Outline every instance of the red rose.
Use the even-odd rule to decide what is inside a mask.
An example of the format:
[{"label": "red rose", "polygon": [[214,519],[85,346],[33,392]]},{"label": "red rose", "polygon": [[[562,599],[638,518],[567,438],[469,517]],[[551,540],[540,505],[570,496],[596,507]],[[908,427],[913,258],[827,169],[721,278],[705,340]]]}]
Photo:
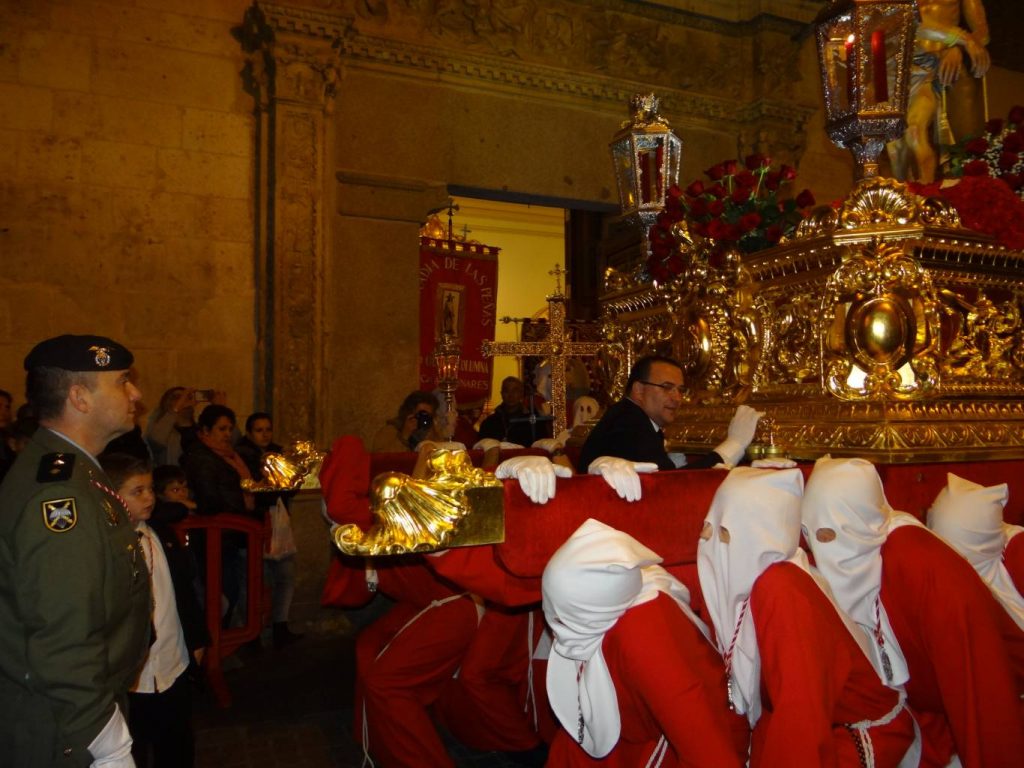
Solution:
[{"label": "red rose", "polygon": [[706,193],[717,199],[723,198],[726,194],[726,189],[721,183],[716,183],[707,189]]},{"label": "red rose", "polygon": [[765,236],[769,243],[773,244],[778,243],[782,235],[782,228],[778,225],[770,225],[765,232]]},{"label": "red rose", "polygon": [[708,226],[705,222],[695,221],[690,223],[689,224],[689,231],[693,234],[703,237],[706,237],[708,233]]},{"label": "red rose", "polygon": [[1015,191],[1019,190],[1024,184],[1024,174],[1010,173],[1004,173],[999,177],[1005,182]]},{"label": "red rose", "polygon": [[1024,121],[1024,106],[1016,105],[1010,111],[1008,117],[1008,122],[1019,125]]},{"label": "red rose", "polygon": [[764,181],[765,187],[770,191],[774,191],[779,188],[781,180],[781,173],[777,171],[771,171],[765,175]]},{"label": "red rose", "polygon": [[989,142],[984,138],[979,137],[968,141],[965,145],[966,152],[972,155],[977,156],[983,155],[989,147]]},{"label": "red rose", "polygon": [[682,195],[682,191],[680,187],[676,184],[672,184],[669,188],[667,193],[668,195],[668,200],[678,200]]},{"label": "red rose", "polygon": [[755,153],[747,156],[744,162],[746,168],[752,171],[762,168],[767,168],[771,163],[771,159],[763,154],[759,153]]},{"label": "red rose", "polygon": [[728,160],[722,164],[725,175],[730,176],[735,174],[737,169],[738,165],[737,161],[733,160]]},{"label": "red rose", "polygon": [[703,198],[696,198],[689,203],[689,214],[691,217],[698,218],[708,214],[708,202]]},{"label": "red rose", "polygon": [[986,162],[982,160],[973,160],[964,164],[963,169],[963,176],[988,176],[988,166]]},{"label": "red rose", "polygon": [[751,188],[748,187],[738,186],[730,195],[731,200],[735,203],[740,204],[750,199],[751,195]]},{"label": "red rose", "polygon": [[668,197],[665,203],[665,207],[663,212],[668,220],[668,223],[673,223],[682,220],[685,215],[685,208],[681,198],[675,197]]},{"label": "red rose", "polygon": [[985,130],[988,134],[997,135],[1002,132],[1003,128],[1004,122],[1001,118],[994,118],[985,123]]},{"label": "red rose", "polygon": [[796,171],[791,167],[787,165],[782,165],[780,169],[780,176],[782,181],[793,181],[796,177]]},{"label": "red rose", "polygon": [[648,271],[654,281],[661,283],[667,282],[670,279],[671,275],[660,258],[650,257],[647,263]]},{"label": "red rose", "polygon": [[756,185],[757,179],[753,173],[749,170],[745,169],[736,174],[735,179],[736,184],[741,187],[750,190]]},{"label": "red rose", "polygon": [[1003,151],[1000,154],[998,161],[998,167],[1003,170],[1012,170],[1019,160],[1018,152]]},{"label": "red rose", "polygon": [[751,212],[742,216],[739,221],[739,228],[744,233],[748,232],[756,228],[761,224],[762,218],[760,214],[756,212]]},{"label": "red rose", "polygon": [[728,225],[720,219],[715,219],[708,223],[707,234],[708,236],[714,239],[724,239],[728,238],[730,226]]},{"label": "red rose", "polygon": [[724,164],[720,163],[704,171],[704,174],[709,177],[712,181],[718,181],[724,176]]},{"label": "red rose", "polygon": [[1004,152],[1013,152],[1018,153],[1024,150],[1024,133],[1019,129],[1005,136],[1002,147]]},{"label": "red rose", "polygon": [[668,258],[675,250],[674,243],[660,242],[652,242],[651,247],[651,254],[660,259]]},{"label": "red rose", "polygon": [[705,188],[703,182],[697,179],[686,188],[686,194],[691,197],[696,197],[704,193]]},{"label": "red rose", "polygon": [[711,201],[708,205],[708,213],[715,218],[720,217],[724,211],[725,205],[723,201],[718,199]]},{"label": "red rose", "polygon": [[809,207],[815,205],[815,198],[809,189],[805,189],[797,195],[795,202],[797,206],[801,208]]}]

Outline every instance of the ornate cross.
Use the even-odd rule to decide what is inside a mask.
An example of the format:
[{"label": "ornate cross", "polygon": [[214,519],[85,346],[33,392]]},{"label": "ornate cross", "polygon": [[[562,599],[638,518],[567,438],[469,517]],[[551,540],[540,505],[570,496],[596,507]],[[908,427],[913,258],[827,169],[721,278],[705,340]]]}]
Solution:
[{"label": "ornate cross", "polygon": [[597,355],[606,346],[600,342],[581,342],[570,340],[565,325],[566,297],[562,294],[560,276],[566,274],[557,264],[554,270],[548,273],[556,277],[556,291],[547,297],[549,312],[549,332],[546,340],[534,342],[504,342],[484,341],[482,347],[485,356],[512,356],[519,357],[532,356],[545,357],[551,365],[552,395],[553,437],[558,435],[567,427],[566,396],[566,363],[568,358]]}]

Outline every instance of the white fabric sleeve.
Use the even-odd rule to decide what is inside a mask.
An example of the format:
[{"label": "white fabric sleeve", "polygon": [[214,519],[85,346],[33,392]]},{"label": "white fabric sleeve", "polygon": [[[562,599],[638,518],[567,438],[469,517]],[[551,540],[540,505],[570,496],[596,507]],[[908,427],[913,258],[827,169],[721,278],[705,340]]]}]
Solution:
[{"label": "white fabric sleeve", "polygon": [[119,709],[115,703],[115,711],[104,727],[88,746],[88,750],[93,757],[91,768],[136,768],[131,752],[132,741],[127,724]]}]

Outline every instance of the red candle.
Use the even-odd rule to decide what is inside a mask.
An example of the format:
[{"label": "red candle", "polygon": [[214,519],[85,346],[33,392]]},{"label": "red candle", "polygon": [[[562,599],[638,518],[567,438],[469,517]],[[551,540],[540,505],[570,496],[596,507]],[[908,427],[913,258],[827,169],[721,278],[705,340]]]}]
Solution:
[{"label": "red candle", "polygon": [[873,78],[876,104],[888,101],[885,37],[883,30],[879,29],[872,32],[871,39]]},{"label": "red candle", "polygon": [[848,107],[852,109],[853,105],[855,86],[855,73],[853,49],[854,43],[854,36],[851,34],[847,39],[845,45],[847,84]]}]

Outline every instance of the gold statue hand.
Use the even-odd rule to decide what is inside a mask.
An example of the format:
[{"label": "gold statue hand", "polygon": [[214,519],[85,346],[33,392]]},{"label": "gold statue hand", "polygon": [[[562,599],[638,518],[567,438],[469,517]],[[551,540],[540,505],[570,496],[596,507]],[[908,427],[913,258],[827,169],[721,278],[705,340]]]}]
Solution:
[{"label": "gold statue hand", "polygon": [[937,75],[938,80],[944,87],[950,87],[954,84],[961,74],[963,59],[963,54],[959,46],[955,46],[944,50],[939,55],[939,61]]}]

